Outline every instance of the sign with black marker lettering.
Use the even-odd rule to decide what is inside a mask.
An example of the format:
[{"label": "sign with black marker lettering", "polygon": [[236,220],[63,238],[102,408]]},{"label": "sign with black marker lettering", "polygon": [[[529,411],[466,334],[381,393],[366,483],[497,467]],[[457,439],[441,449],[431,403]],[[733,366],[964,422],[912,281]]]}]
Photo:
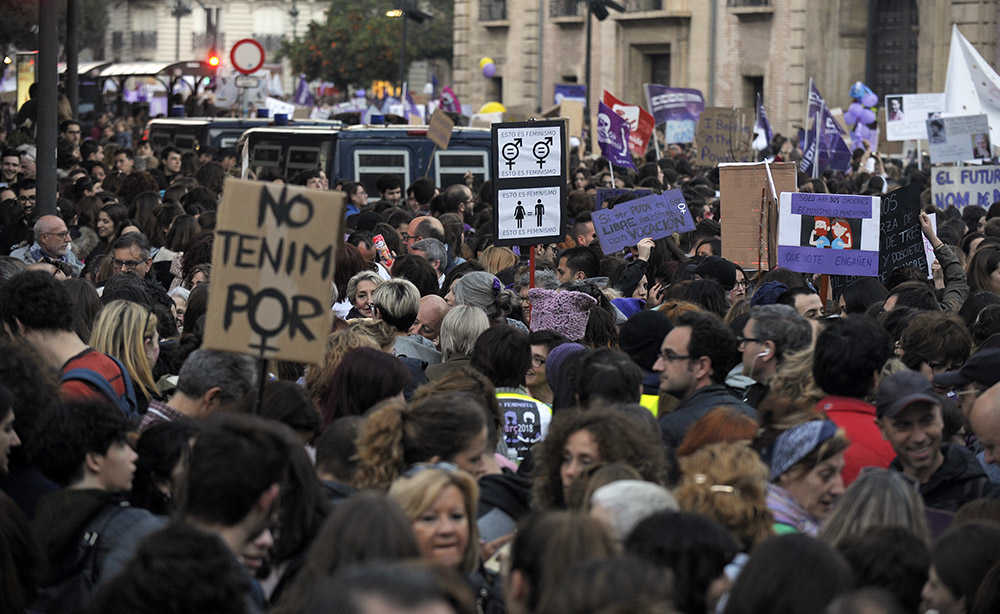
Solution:
[{"label": "sign with black marker lettering", "polygon": [[343,214],[344,196],[341,192],[310,190],[302,187],[231,179],[226,180],[223,200],[219,208],[212,258],[212,285],[206,317],[204,347],[255,355],[263,358],[318,363],[324,358],[326,340],[332,324],[330,305],[336,246]]}]

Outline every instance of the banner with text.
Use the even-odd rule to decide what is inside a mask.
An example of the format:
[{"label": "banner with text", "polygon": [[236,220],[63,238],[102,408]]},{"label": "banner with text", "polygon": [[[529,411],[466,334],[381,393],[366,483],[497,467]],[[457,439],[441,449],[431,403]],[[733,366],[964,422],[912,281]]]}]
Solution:
[{"label": "banner with text", "polygon": [[680,190],[671,190],[659,194],[655,194],[618,204],[610,209],[601,209],[593,212],[592,216],[594,227],[604,253],[609,254],[617,253],[627,247],[634,246],[643,238],[648,237],[655,239],[663,238],[677,232],[686,232],[694,229],[695,225]]},{"label": "banner with text", "polygon": [[206,317],[204,347],[255,355],[262,358],[314,363],[322,362],[332,321],[329,307],[334,271],[336,243],[343,217],[344,197],[342,192],[310,190],[302,187],[228,178],[225,183],[224,198],[219,207],[212,259],[212,285]]},{"label": "banner with text", "polygon": [[833,194],[807,193],[782,193],[779,204],[778,265],[798,272],[866,276],[877,276],[879,271],[879,237],[880,197]]},{"label": "banner with text", "polygon": [[667,143],[688,143],[693,141],[698,120],[705,107],[702,92],[696,89],[680,88],[671,88],[663,85],[647,83],[644,87],[649,112],[653,115],[656,125],[665,125],[665,137]]},{"label": "banner with text", "polygon": [[1000,201],[1000,166],[992,165],[983,166],[943,167],[933,167],[932,178],[932,197],[934,205],[942,209],[950,207],[963,207],[967,205],[977,205],[988,208],[995,202]]}]

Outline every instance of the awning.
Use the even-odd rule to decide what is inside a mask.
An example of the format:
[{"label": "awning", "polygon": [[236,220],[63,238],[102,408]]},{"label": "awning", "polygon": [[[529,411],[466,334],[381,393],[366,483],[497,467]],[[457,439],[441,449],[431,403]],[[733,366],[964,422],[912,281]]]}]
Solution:
[{"label": "awning", "polygon": [[[98,62],[84,62],[78,64],[78,76],[95,77],[99,75],[100,70],[111,65],[111,62],[102,61]],[[60,62],[58,65],[58,74],[63,75],[66,71],[67,67],[66,63]]]},{"label": "awning", "polygon": [[109,77],[167,77],[194,76],[199,77],[215,75],[215,69],[206,62],[193,60],[173,63],[151,62],[141,62],[113,63],[102,69],[97,76],[104,78]]}]

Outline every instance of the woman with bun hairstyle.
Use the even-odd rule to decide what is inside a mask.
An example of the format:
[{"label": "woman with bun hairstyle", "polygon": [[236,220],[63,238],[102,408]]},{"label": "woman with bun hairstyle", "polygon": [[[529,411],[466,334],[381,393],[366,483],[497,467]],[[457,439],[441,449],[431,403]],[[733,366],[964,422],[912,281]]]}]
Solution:
[{"label": "woman with bun hairstyle", "polygon": [[366,419],[359,432],[357,443],[359,461],[355,484],[359,488],[387,490],[394,480],[415,464],[445,462],[451,463],[478,479],[485,471],[485,456],[493,451],[487,449],[488,432],[485,417],[486,411],[475,397],[464,393],[448,393],[418,400],[408,405],[398,400],[393,400],[380,404]]}]

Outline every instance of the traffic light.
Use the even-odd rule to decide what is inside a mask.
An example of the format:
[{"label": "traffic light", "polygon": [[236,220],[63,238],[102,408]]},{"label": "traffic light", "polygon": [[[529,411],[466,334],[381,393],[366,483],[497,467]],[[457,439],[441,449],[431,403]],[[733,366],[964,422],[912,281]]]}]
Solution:
[{"label": "traffic light", "polygon": [[221,60],[219,54],[214,48],[209,50],[207,57],[207,63],[214,69],[218,68],[221,64]]}]

